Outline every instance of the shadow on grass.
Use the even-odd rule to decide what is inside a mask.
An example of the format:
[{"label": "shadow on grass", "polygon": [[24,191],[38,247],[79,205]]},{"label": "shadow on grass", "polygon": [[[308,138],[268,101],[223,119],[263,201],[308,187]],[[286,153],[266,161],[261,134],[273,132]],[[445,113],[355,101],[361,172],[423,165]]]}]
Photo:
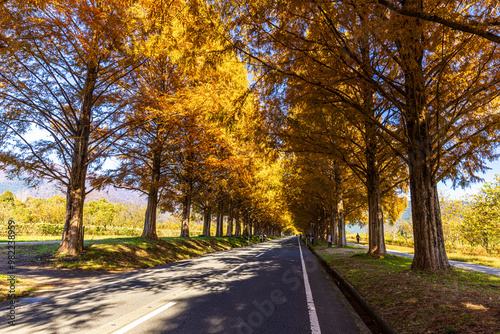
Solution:
[{"label": "shadow on grass", "polygon": [[500,331],[500,278],[495,276],[453,268],[443,271],[415,272],[411,270],[412,259],[389,255],[382,258],[377,258],[365,253],[361,254],[345,253],[334,254],[336,250],[330,251],[322,250],[318,252],[334,268],[342,274],[360,293],[364,298],[378,310],[385,319],[401,333],[419,333],[423,332],[436,333],[496,333]]}]

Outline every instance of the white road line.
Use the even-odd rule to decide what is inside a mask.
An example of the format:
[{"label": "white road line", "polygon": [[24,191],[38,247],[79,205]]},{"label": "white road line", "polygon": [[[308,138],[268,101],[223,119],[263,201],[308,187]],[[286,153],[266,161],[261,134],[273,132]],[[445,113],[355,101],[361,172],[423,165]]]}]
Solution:
[{"label": "white road line", "polygon": [[224,276],[227,275],[232,272],[236,270],[245,264],[241,264],[236,267],[223,274]]},{"label": "white road line", "polygon": [[310,285],[308,278],[307,271],[303,257],[300,241],[299,239],[299,248],[303,273],[307,304],[308,308],[310,321],[311,331],[312,334],[321,334],[321,332],[314,302]]},{"label": "white road line", "polygon": [[[86,289],[82,289],[74,292],[62,295],[54,296],[42,301],[33,302],[22,306],[16,307],[16,309],[20,309],[33,306],[49,300],[68,297],[74,295],[79,294],[83,292],[97,289],[102,287],[119,283],[129,280],[137,278],[142,276],[149,275],[153,273],[174,267],[180,266],[185,264],[179,264],[179,265],[163,268],[158,269],[150,270],[144,273],[135,275],[127,278],[106,283],[96,286],[91,287]],[[6,313],[10,310],[0,311],[0,314]],[[18,301],[22,303],[22,299]]]},{"label": "white road line", "polygon": [[122,334],[127,332],[155,316],[167,309],[176,304],[175,302],[169,302],[169,303],[142,317],[133,322],[128,325],[117,331],[113,332],[113,334]]},{"label": "white road line", "polygon": [[157,269],[148,271],[148,272],[136,275],[123,279],[115,281],[110,282],[96,286],[94,286],[90,288],[79,290],[78,291],[63,295],[61,295],[54,297],[54,299],[59,298],[63,298],[77,294],[83,292],[100,288],[106,286],[118,283],[137,278],[143,276],[151,274],[155,272],[167,269],[168,268],[160,268],[162,269]]},{"label": "white road line", "polygon": [[257,258],[263,255],[264,254],[266,253],[264,252],[260,254],[255,257]]}]

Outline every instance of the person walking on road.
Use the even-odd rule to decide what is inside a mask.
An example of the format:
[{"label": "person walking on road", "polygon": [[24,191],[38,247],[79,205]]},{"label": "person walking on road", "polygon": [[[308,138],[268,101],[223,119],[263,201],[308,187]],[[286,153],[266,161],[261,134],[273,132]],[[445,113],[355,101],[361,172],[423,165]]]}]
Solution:
[{"label": "person walking on road", "polygon": [[315,235],[311,234],[310,240],[312,247],[314,244],[314,236]]},{"label": "person walking on road", "polygon": [[358,232],[356,236],[357,242],[357,244],[359,244],[360,238],[359,234]]},{"label": "person walking on road", "polygon": [[327,239],[328,241],[328,248],[331,248],[332,246],[332,236],[330,235],[329,234]]}]

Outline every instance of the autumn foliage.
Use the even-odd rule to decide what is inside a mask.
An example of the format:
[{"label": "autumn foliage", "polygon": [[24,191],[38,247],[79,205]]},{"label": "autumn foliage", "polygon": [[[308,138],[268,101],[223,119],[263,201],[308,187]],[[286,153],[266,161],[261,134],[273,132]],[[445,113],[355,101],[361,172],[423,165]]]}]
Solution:
[{"label": "autumn foliage", "polygon": [[[381,1],[253,1],[242,4],[231,0],[210,1],[85,1],[43,0],[0,2],[0,112],[2,168],[35,184],[38,178],[49,179],[66,192],[66,220],[60,251],[74,253],[82,250],[83,207],[87,192],[110,185],[143,193],[148,202],[142,237],[156,240],[156,213],[167,210],[182,212],[182,237],[189,237],[190,211],[202,212],[205,218],[204,235],[208,235],[214,214],[217,235],[294,232],[312,232],[321,237],[331,234],[337,244],[345,245],[345,223],[369,224],[369,253],[385,255],[384,224],[396,220],[410,194],[415,242],[413,269],[448,269],[437,184],[447,179],[460,187],[478,179],[487,161],[496,158],[500,131],[500,117],[498,112],[500,73],[496,8],[488,1],[473,1],[469,4],[435,0]],[[43,138],[29,137],[33,130],[41,131]],[[221,231],[226,218],[228,231]]]}]

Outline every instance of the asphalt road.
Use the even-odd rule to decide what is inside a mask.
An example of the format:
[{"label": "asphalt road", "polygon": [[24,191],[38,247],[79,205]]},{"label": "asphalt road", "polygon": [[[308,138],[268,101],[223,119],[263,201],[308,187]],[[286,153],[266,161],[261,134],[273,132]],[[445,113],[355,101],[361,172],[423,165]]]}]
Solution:
[{"label": "asphalt road", "polygon": [[42,294],[34,298],[25,299],[16,304],[15,314],[16,326],[9,326],[7,318],[9,303],[0,304],[1,333],[190,333],[240,333],[244,334],[269,333],[303,334],[308,333],[370,333],[312,255],[295,237],[291,237],[210,255],[165,266],[135,271],[93,279],[82,284],[67,286],[63,289]]}]

